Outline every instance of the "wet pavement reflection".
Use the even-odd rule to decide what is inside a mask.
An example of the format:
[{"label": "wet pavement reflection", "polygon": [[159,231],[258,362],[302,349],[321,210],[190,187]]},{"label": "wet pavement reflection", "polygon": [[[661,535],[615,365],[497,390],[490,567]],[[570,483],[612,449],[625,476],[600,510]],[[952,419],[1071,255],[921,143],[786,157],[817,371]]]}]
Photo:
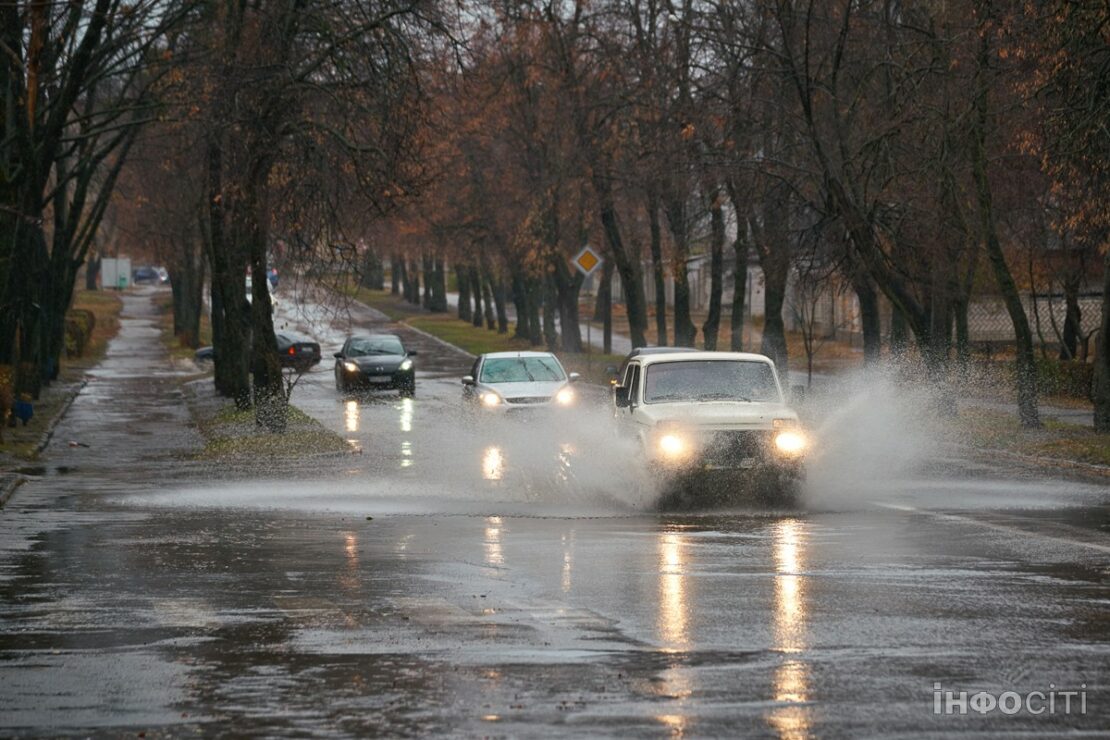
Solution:
[{"label": "wet pavement reflection", "polygon": [[[1008,479],[1000,472],[900,479],[880,502],[785,511],[756,507],[678,514],[653,510],[622,446],[588,410],[571,425],[487,423],[462,407],[459,380],[470,359],[398,327],[420,351],[416,399],[383,393],[349,398],[336,393],[330,367],[315,368],[296,388],[295,403],[363,452],[247,474],[199,465],[187,455],[198,443],[181,402],[180,373],[146,377],[136,367],[159,362],[148,293],[127,296],[125,331],[56,436],[90,442],[91,448],[52,447],[47,461],[0,514],[0,735],[78,734],[631,737],[937,735],[955,731],[1039,734],[1104,731],[1110,636],[1104,608],[1110,596],[1105,486],[1055,479]],[[930,711],[933,681],[971,689],[1030,690],[1085,684],[1091,693],[1088,715],[939,717]],[[346,326],[314,333],[329,354]],[[384,326],[381,317],[366,312],[353,317],[359,327]]]}]

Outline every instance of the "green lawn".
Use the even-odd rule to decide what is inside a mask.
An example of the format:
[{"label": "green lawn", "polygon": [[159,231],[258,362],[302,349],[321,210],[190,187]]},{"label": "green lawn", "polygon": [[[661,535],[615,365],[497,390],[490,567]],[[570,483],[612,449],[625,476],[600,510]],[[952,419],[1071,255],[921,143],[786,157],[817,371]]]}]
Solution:
[{"label": "green lawn", "polygon": [[957,431],[963,441],[976,447],[1002,450],[1015,453],[1064,461],[1075,461],[1110,466],[1110,434],[1099,433],[1088,427],[1046,420],[1042,429],[1026,430],[1021,427],[1017,418],[1004,412],[972,407],[961,412],[957,422]]},{"label": "green lawn", "polygon": [[[383,312],[392,319],[426,332],[475,355],[501,351],[521,351],[544,348],[532,346],[527,340],[513,338],[511,326],[509,333],[501,334],[459,319],[455,312],[433,314],[407,303],[386,291],[377,291],[360,287],[349,291],[352,297]],[[622,355],[595,353],[569,353],[556,351],[557,355],[569,371],[578,372],[591,382],[607,384],[610,378],[603,371],[607,365],[619,365],[623,359]]]}]

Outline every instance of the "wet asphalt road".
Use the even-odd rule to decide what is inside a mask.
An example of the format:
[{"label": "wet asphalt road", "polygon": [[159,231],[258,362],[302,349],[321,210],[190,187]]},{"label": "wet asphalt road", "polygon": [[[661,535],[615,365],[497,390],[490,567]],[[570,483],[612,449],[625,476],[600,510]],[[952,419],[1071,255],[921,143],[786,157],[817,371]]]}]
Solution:
[{"label": "wet asphalt road", "polygon": [[[517,425],[479,423],[460,410],[458,380],[470,361],[424,337],[405,335],[420,350],[417,399],[338,397],[328,361],[301,381],[294,402],[351,441],[358,454],[282,467],[261,478],[189,461],[199,438],[187,428],[178,375],[166,367],[146,292],[127,296],[122,334],[56,434],[45,464],[0,513],[0,735],[158,735],[749,736],[772,737],[926,735],[954,732],[1099,735],[1110,729],[1110,547],[1107,486],[975,465],[933,451],[925,470],[876,465],[875,455],[811,481],[807,508],[666,514],[650,508],[651,483],[640,479],[597,412]],[[958,692],[1086,690],[1085,712],[934,714],[934,683]],[[313,329],[329,357],[345,328],[345,320],[307,322],[286,306],[289,322]],[[375,323],[375,316],[357,310],[350,319],[361,328]]]}]

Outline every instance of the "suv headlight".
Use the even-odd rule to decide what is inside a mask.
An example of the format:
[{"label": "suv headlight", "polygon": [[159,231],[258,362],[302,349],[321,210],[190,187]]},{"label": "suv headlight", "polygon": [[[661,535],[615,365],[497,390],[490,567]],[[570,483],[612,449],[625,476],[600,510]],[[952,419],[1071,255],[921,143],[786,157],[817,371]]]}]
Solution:
[{"label": "suv headlight", "polygon": [[803,433],[797,430],[785,430],[777,433],[774,438],[775,447],[778,453],[786,457],[797,457],[803,454],[808,445],[808,441]]}]

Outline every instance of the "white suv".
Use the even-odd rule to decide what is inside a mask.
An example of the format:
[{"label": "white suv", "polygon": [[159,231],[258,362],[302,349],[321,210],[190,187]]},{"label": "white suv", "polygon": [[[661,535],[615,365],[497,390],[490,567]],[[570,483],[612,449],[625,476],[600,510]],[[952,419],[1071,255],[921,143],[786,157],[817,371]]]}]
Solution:
[{"label": "white suv", "polygon": [[758,484],[758,492],[789,498],[804,474],[803,462],[809,444],[796,412],[786,403],[773,361],[762,355],[745,353],[687,352],[641,355],[630,360],[613,394],[614,412],[621,433],[635,438],[653,471],[671,480],[698,480],[700,474],[725,474],[725,482]]}]

